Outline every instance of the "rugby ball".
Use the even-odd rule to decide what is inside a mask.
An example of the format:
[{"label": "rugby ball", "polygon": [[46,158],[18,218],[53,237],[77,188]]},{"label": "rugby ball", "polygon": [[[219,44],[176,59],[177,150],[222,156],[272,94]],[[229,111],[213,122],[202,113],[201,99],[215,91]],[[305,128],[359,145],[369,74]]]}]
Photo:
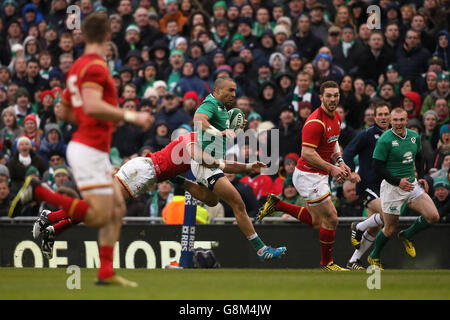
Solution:
[{"label": "rugby ball", "polygon": [[244,124],[245,116],[243,112],[238,108],[234,108],[228,111],[228,112],[230,120],[230,124],[229,129],[231,129],[235,131],[244,128]]}]

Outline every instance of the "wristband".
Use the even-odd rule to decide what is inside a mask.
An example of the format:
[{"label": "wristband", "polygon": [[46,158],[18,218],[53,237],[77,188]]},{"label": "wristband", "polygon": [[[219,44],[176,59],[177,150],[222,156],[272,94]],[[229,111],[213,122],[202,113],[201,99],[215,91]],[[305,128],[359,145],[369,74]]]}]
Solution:
[{"label": "wristband", "polygon": [[336,164],[339,165],[345,161],[343,159],[340,155],[336,160]]},{"label": "wristband", "polygon": [[222,170],[224,170],[225,166],[225,162],[223,160],[219,160],[219,164],[218,168]]},{"label": "wristband", "polygon": [[207,133],[214,136],[222,136],[222,135],[221,131],[220,131],[211,125],[204,131]]},{"label": "wristband", "polygon": [[124,114],[124,121],[129,122],[135,122],[137,118],[137,113],[132,111],[125,111]]},{"label": "wristband", "polygon": [[254,164],[250,163],[247,163],[246,166],[246,170],[251,170],[252,169],[252,165]]}]

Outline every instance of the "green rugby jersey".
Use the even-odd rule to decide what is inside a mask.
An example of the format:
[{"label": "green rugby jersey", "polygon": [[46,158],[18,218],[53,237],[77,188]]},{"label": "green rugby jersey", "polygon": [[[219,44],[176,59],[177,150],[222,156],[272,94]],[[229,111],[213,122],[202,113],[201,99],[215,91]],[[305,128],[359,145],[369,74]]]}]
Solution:
[{"label": "green rugby jersey", "polygon": [[[201,113],[206,114],[209,118],[209,123],[215,128],[220,131],[223,131],[229,128],[230,121],[228,112],[225,106],[211,94],[209,94],[200,105],[196,111],[196,113]],[[201,130],[198,135],[198,141],[204,151],[209,153],[217,159],[224,159],[226,151],[226,137],[221,137],[213,136]]]},{"label": "green rugby jersey", "polygon": [[421,149],[421,142],[419,134],[415,131],[408,129],[405,137],[403,138],[394,133],[392,129],[390,129],[383,133],[377,142],[373,154],[373,158],[385,162],[386,168],[394,177],[403,178],[411,177],[410,182],[413,182],[415,178],[415,161],[416,155]]}]

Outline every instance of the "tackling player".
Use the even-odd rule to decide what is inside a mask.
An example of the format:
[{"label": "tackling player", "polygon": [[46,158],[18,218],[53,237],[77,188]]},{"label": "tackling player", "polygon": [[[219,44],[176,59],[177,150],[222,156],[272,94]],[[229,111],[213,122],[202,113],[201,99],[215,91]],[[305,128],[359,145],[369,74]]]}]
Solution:
[{"label": "tackling player", "polygon": [[[398,237],[403,244],[408,255],[416,257],[415,249],[411,241],[412,237],[419,232],[429,227],[429,225],[439,221],[439,215],[433,201],[427,193],[428,187],[426,180],[421,178],[424,169],[414,163],[420,164],[421,139],[417,132],[407,129],[408,116],[406,111],[401,108],[394,108],[391,113],[391,120],[392,128],[384,133],[377,142],[373,155],[373,159],[375,174],[382,178],[380,189],[381,204],[384,216],[384,228],[378,232],[374,242],[374,248],[367,259],[369,263],[382,269],[380,258],[381,252],[387,242],[396,230],[402,205],[406,204],[414,210],[418,211],[421,215],[409,228],[398,233]],[[415,170],[416,168],[419,179],[415,178]]]},{"label": "tackling player", "polygon": [[[163,149],[157,152],[148,154],[144,157],[137,157],[132,159],[124,164],[114,176],[120,184],[121,193],[126,201],[137,196],[146,191],[156,183],[176,178],[178,183],[182,183],[184,188],[195,198],[212,207],[218,204],[217,196],[207,188],[194,182],[184,179],[184,177],[178,175],[186,173],[190,168],[192,158],[196,156],[197,161],[207,163],[205,165],[211,168],[218,168],[222,163],[201,150],[197,141],[197,135],[194,131],[178,137]],[[53,245],[56,237],[65,230],[72,226],[72,221],[66,214],[65,210],[60,210],[52,212],[48,210],[43,210],[33,226],[33,236],[36,240],[42,233],[43,237],[41,248],[45,256],[50,260],[53,255]],[[246,164],[232,161],[224,161],[225,166],[223,171],[231,173],[250,172],[267,166],[261,162],[257,161],[248,166]]]},{"label": "tackling player", "polygon": [[375,124],[369,128],[360,132],[346,147],[343,154],[343,159],[354,172],[355,166],[353,159],[358,154],[359,168],[358,173],[352,172],[352,175],[359,175],[361,180],[356,186],[356,192],[363,200],[363,204],[367,209],[368,218],[357,224],[352,222],[351,229],[351,241],[355,249],[354,253],[347,264],[347,268],[358,270],[364,269],[360,261],[361,256],[366,252],[373,242],[378,231],[383,226],[381,202],[379,197],[381,178],[374,173],[372,166],[372,156],[377,141],[384,132],[389,129],[390,121],[390,106],[383,101],[376,104],[375,109]]},{"label": "tackling player", "polygon": [[111,32],[108,17],[102,14],[91,14],[83,21],[82,28],[86,44],[84,53],[71,67],[67,75],[67,88],[63,94],[65,118],[78,123],[78,129],[73,135],[67,149],[67,158],[72,169],[74,177],[84,201],[53,192],[30,177],[26,179],[24,184],[13,201],[10,210],[10,216],[23,205],[34,200],[40,202],[44,201],[62,208],[69,218],[76,223],[83,222],[88,226],[99,229],[99,239],[100,267],[97,274],[98,278],[97,284],[115,284],[135,287],[137,284],[116,275],[113,269],[113,248],[119,236],[122,219],[125,211],[125,204],[118,185],[113,179],[113,169],[109,157],[112,133],[114,122],[125,121],[141,126],[146,130],[151,125],[152,119],[147,112],[131,112],[118,108],[118,96],[114,81],[104,59]]},{"label": "tackling player", "polygon": [[229,129],[229,116],[226,108],[231,108],[236,95],[236,83],[230,78],[223,77],[216,80],[214,84],[214,92],[206,97],[196,111],[194,118],[195,127],[200,129],[199,136],[199,143],[202,149],[216,158],[222,164],[217,168],[213,169],[209,168],[202,163],[193,160],[191,166],[192,173],[195,177],[197,182],[207,187],[221,199],[223,199],[232,209],[239,227],[257,252],[258,257],[262,260],[269,260],[278,258],[286,252],[286,247],[274,248],[265,245],[256,232],[246,210],[245,204],[237,190],[223,174],[224,164],[223,160],[226,148],[226,139],[234,139],[235,136],[234,131]]},{"label": "tackling player", "polygon": [[[340,99],[339,86],[333,81],[325,81],[320,88],[321,106],[314,111],[307,119],[302,131],[302,146],[301,157],[298,161],[293,177],[294,185],[299,193],[306,201],[306,207],[301,207],[284,202],[274,195],[270,194],[264,206],[260,211],[258,218],[259,222],[266,216],[276,211],[281,211],[289,214],[304,223],[319,229],[319,239],[321,247],[321,268],[330,271],[349,271],[335,264],[332,257],[332,250],[335,238],[335,233],[338,222],[337,211],[330,198],[329,174],[339,182],[351,178],[351,170],[343,161],[338,141],[340,130],[341,120],[336,110]],[[330,163],[334,158],[336,165]],[[358,180],[351,180],[357,183]]]}]

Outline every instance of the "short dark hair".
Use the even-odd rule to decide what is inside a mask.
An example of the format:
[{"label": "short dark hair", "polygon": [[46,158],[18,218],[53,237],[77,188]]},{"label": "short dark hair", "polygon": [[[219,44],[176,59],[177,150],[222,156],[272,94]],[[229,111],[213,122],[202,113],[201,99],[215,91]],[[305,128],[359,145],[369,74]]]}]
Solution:
[{"label": "short dark hair", "polygon": [[339,89],[339,85],[334,81],[329,80],[322,83],[320,87],[320,95],[324,95],[323,94],[325,90],[325,89],[330,88],[335,88]]},{"label": "short dark hair", "polygon": [[385,101],[379,101],[375,103],[374,111],[376,116],[376,114],[378,109],[385,107],[386,107],[390,110],[388,111],[391,112],[391,104],[389,102]]},{"label": "short dark hair", "polygon": [[82,24],[82,31],[85,37],[87,43],[103,43],[106,39],[107,35],[111,32],[110,26],[110,22],[108,17],[102,13],[92,13],[87,17],[86,17]]}]

